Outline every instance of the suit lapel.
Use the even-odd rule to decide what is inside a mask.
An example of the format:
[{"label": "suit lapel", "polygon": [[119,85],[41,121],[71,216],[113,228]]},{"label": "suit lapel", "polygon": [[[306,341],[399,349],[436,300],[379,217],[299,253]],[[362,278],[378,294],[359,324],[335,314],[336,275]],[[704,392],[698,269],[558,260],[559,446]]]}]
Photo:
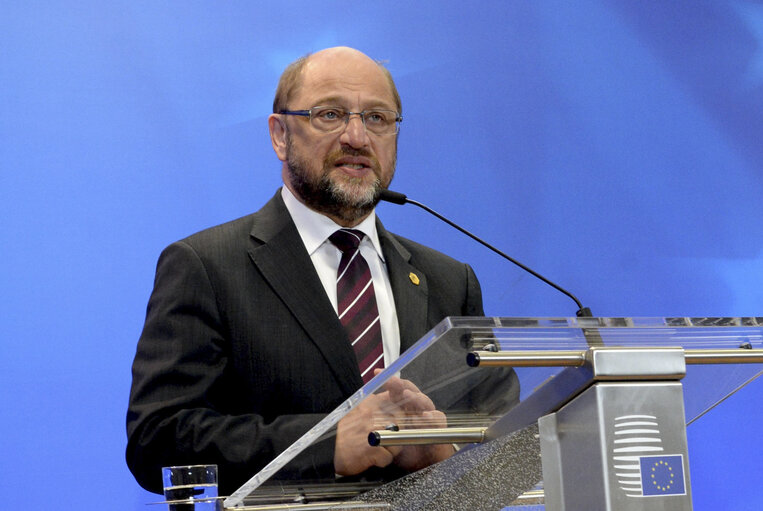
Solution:
[{"label": "suit lapel", "polygon": [[333,370],[339,384],[348,395],[362,386],[355,356],[350,345],[346,332],[337,317],[304,246],[297,230],[283,202],[279,191],[254,217],[249,253],[251,260],[320,350],[327,363]]},{"label": "suit lapel", "polygon": [[428,297],[428,286],[426,276],[424,272],[410,264],[411,255],[382,225],[377,218],[377,230],[386,262],[389,277],[395,302],[395,307],[398,320],[402,353],[410,347],[429,330],[427,323]]}]

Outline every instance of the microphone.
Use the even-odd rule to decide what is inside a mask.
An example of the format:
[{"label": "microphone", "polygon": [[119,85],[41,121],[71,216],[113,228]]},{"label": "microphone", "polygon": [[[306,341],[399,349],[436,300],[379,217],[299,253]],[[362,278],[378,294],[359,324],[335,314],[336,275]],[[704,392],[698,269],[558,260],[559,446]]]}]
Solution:
[{"label": "microphone", "polygon": [[591,311],[588,307],[584,307],[578,299],[573,294],[540,274],[496,248],[488,243],[420,202],[410,199],[404,194],[385,189],[380,192],[379,200],[389,202],[394,204],[403,205],[407,203],[412,204],[424,210],[470,237],[481,244],[509,261],[567,296],[573,300],[578,308],[576,315],[578,317],[592,317]]}]

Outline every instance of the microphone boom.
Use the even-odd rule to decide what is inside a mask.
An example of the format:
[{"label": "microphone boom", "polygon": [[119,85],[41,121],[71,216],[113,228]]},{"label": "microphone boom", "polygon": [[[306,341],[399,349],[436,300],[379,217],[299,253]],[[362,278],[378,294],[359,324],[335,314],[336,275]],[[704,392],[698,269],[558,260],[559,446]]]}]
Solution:
[{"label": "microphone boom", "polygon": [[412,204],[424,210],[470,237],[476,241],[514,264],[572,299],[578,307],[576,314],[577,317],[592,317],[591,311],[588,307],[584,307],[578,299],[570,292],[508,255],[435,211],[420,202],[410,199],[404,194],[385,189],[380,192],[379,200],[401,205],[408,203]]}]

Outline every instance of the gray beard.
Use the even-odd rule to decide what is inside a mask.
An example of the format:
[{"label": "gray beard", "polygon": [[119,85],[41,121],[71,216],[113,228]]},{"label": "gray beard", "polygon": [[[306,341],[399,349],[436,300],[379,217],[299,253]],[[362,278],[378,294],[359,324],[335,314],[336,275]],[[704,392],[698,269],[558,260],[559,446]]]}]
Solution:
[{"label": "gray beard", "polygon": [[[375,173],[373,182],[369,184],[364,183],[360,180],[348,179],[344,182],[336,182],[331,179],[330,175],[334,168],[326,162],[319,177],[311,176],[304,161],[294,155],[289,142],[287,150],[287,167],[292,188],[308,207],[325,215],[336,218],[347,224],[352,225],[369,214],[379,202],[379,196],[383,188],[379,176]],[[350,155],[356,155],[356,151],[345,149],[344,153]]]},{"label": "gray beard", "polygon": [[299,163],[289,160],[288,167],[292,186],[297,195],[301,198],[308,207],[323,214],[340,219],[345,223],[352,224],[364,217],[371,212],[379,201],[379,195],[381,191],[380,179],[375,179],[360,198],[353,198],[342,187],[331,180],[328,174],[324,172],[317,180],[312,179],[306,175]]}]

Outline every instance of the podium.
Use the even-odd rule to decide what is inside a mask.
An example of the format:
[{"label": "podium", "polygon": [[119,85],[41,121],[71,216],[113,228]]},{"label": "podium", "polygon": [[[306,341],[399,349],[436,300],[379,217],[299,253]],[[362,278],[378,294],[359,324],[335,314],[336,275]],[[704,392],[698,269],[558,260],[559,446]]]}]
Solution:
[{"label": "podium", "polygon": [[[763,318],[551,318],[447,317],[392,364],[325,417],[223,502],[226,509],[249,510],[302,509],[444,510],[459,509],[481,510],[516,509],[637,511],[651,509],[692,510],[686,427],[763,372]],[[365,400],[393,399],[403,410],[410,406],[399,386],[412,384],[430,399],[437,413],[380,414],[364,421],[370,445],[435,457],[437,463],[407,470],[378,469],[353,477],[302,475],[298,467],[310,467],[317,453],[333,447],[338,423],[350,423]]]}]

